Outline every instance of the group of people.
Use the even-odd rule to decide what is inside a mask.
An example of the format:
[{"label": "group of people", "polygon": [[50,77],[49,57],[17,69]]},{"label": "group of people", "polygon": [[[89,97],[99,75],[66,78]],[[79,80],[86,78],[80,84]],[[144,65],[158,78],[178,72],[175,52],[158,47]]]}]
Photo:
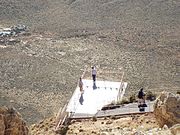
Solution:
[{"label": "group of people", "polygon": [[[144,111],[144,108],[148,106],[146,104],[145,101],[145,95],[143,91],[143,88],[141,88],[138,93],[138,103],[139,111]],[[93,66],[92,69],[91,73],[93,81],[93,89],[94,87],[94,86],[96,83],[95,84],[96,80],[96,76],[97,72],[95,66]],[[83,89],[83,84],[82,77],[80,77],[79,80],[79,85],[80,91],[82,94],[84,90]]]},{"label": "group of people", "polygon": [[[93,82],[95,85],[96,80],[96,76],[97,72],[95,66],[93,66],[92,69],[91,73],[92,75]],[[83,85],[82,76],[81,78],[80,76],[79,83],[80,92],[83,92]]]}]

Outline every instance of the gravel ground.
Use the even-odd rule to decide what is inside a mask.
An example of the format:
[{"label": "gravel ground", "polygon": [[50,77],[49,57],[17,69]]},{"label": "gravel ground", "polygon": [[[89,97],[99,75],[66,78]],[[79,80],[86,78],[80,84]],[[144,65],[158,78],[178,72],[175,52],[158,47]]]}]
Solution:
[{"label": "gravel ground", "polygon": [[[130,47],[124,47],[119,45],[118,42],[114,43],[110,42],[95,36],[84,38],[54,39],[36,36],[36,37],[25,39],[20,43],[13,46],[8,46],[5,48],[0,48],[1,66],[0,68],[1,72],[0,79],[1,83],[0,89],[1,101],[2,99],[1,105],[11,105],[16,107],[29,123],[32,123],[56,113],[60,107],[62,107],[68,100],[72,94],[76,86],[78,78],[83,72],[85,66],[97,65],[97,70],[101,71],[110,69],[115,72],[119,71],[119,67],[122,67],[125,72],[124,81],[128,82],[127,95],[129,93],[136,92],[141,87],[145,87],[145,90],[159,91],[163,90],[167,90],[176,92],[179,88],[178,84],[174,83],[173,77],[176,73],[176,66],[174,62],[176,59],[176,51],[169,53],[168,58],[165,51],[161,48],[161,55],[159,54],[160,48],[151,53],[146,48],[143,50],[133,49]],[[101,74],[101,78],[106,79],[108,78],[116,80],[121,78],[120,74],[103,75]],[[150,57],[154,57],[156,59],[151,59]]]},{"label": "gravel ground", "polygon": [[[44,118],[57,113],[58,109],[66,103],[72,94],[77,84],[77,80],[83,72],[85,66],[97,65],[98,70],[110,69],[115,72],[119,71],[120,66],[125,73],[124,81],[128,82],[127,94],[136,92],[143,86],[146,91],[150,90],[154,92],[165,90],[175,92],[180,89],[179,77],[180,67],[179,54],[180,44],[180,15],[180,4],[178,0],[137,0],[133,1],[125,0],[98,0],[94,1],[86,0],[55,0],[51,1],[47,0],[44,2],[38,0],[36,1],[29,0],[21,2],[17,1],[4,0],[0,2],[1,13],[0,11],[0,20],[1,26],[20,23],[30,26],[32,34],[30,37],[21,37],[21,42],[14,45],[0,46],[0,105],[15,106],[23,116],[27,120],[29,124],[34,123]],[[99,78],[107,79],[105,78],[120,80],[120,74],[102,75]]]}]

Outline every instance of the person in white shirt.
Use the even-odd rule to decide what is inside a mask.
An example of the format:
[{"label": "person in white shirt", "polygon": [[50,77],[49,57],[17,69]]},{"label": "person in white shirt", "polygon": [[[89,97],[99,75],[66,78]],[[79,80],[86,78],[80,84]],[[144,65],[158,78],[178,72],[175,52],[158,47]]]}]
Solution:
[{"label": "person in white shirt", "polygon": [[95,67],[93,65],[92,70],[92,76],[94,83],[96,80],[96,75],[97,73]]}]

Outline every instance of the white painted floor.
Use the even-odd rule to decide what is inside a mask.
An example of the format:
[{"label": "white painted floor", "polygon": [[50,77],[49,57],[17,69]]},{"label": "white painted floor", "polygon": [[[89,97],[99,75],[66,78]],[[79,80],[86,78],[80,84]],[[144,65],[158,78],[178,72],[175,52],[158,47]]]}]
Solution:
[{"label": "white painted floor", "polygon": [[[84,78],[83,82],[83,86],[84,92],[85,93],[81,94],[79,87],[77,87],[67,107],[67,108],[66,112],[70,112],[82,114],[96,114],[98,110],[102,110],[100,109],[105,105],[112,103],[112,101],[116,101],[117,99],[118,92],[121,82],[100,81],[96,81],[96,86],[93,85],[93,81],[91,80],[85,80]],[[123,89],[121,93],[121,97],[123,97],[125,90],[127,86],[127,83],[124,82]]]}]

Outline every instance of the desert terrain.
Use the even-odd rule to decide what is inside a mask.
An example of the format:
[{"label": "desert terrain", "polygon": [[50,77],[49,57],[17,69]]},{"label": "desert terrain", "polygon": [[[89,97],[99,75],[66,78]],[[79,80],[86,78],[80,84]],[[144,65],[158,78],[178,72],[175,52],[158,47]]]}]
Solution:
[{"label": "desert terrain", "polygon": [[[27,36],[18,36],[12,38],[18,38],[19,42],[13,45],[0,43],[0,106],[13,106],[21,113],[29,125],[37,122],[43,119],[56,114],[60,108],[69,100],[77,84],[77,80],[82,74],[85,66],[91,67],[93,65],[97,65],[97,70],[106,69],[117,71],[121,67],[125,73],[124,81],[128,82],[128,87],[126,91],[126,96],[133,92],[136,93],[142,86],[146,91],[159,92],[164,90],[176,93],[180,88],[179,78],[180,66],[180,0],[98,0],[94,1],[88,0],[31,0],[22,1],[0,0],[0,27],[8,27],[18,24],[23,24],[29,27],[31,35]],[[119,78],[118,74],[110,76],[111,80]]]}]

